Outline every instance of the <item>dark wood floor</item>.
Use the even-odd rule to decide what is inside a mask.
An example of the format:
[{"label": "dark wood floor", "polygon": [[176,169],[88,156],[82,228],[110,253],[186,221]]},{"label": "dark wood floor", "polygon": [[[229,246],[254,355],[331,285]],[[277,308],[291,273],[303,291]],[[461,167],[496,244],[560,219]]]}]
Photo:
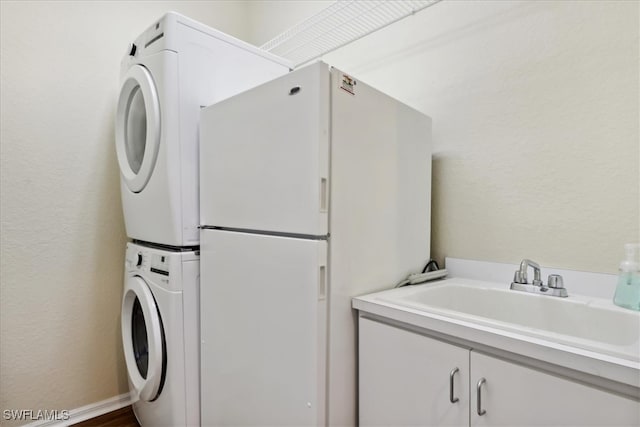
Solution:
[{"label": "dark wood floor", "polygon": [[105,414],[101,416],[78,423],[71,426],[72,427],[139,427],[139,425],[132,410],[131,406],[127,406],[127,407]]}]

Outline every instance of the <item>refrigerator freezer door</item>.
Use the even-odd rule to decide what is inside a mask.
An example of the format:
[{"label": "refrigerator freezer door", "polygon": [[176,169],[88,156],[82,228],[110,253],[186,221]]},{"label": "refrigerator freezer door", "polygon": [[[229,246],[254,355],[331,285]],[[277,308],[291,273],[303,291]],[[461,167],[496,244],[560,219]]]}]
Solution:
[{"label": "refrigerator freezer door", "polygon": [[328,234],[327,214],[329,199],[329,74],[326,64],[318,63],[289,74],[204,109],[201,117],[200,177],[201,224],[207,226],[319,236]]},{"label": "refrigerator freezer door", "polygon": [[201,379],[202,425],[243,425],[304,426],[324,424],[326,329],[326,265],[327,245],[325,241],[279,237],[208,229],[201,232]]}]

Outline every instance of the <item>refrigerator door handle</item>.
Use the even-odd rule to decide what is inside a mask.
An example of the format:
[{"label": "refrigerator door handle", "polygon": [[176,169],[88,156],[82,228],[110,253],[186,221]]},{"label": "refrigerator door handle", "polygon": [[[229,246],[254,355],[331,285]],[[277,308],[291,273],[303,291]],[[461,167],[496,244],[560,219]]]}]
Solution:
[{"label": "refrigerator door handle", "polygon": [[319,279],[318,296],[318,300],[325,300],[326,296],[326,266],[322,265],[319,268]]},{"label": "refrigerator door handle", "polygon": [[327,212],[328,208],[328,197],[327,178],[321,178],[320,181],[320,212]]}]

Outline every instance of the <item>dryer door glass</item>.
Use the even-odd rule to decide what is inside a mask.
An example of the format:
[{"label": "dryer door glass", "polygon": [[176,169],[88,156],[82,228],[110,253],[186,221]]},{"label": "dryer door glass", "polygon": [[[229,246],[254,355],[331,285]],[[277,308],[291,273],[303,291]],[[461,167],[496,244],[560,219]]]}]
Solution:
[{"label": "dryer door glass", "polygon": [[125,139],[127,159],[132,171],[137,174],[139,171],[143,161],[146,143],[146,129],[147,125],[146,114],[146,110],[144,104],[144,98],[142,92],[138,86],[131,93],[128,110],[126,116],[126,135]]},{"label": "dryer door glass", "polygon": [[121,320],[124,353],[129,378],[133,393],[144,401],[151,401],[156,399],[162,390],[165,379],[167,358],[165,336],[161,316],[153,294],[150,287],[141,276],[130,276],[126,282],[123,300]]},{"label": "dryer door glass", "polygon": [[116,148],[121,175],[129,190],[135,193],[142,191],[152,175],[157,158],[160,142],[161,122],[159,100],[154,82],[151,75],[147,69],[140,65],[134,65],[128,70],[123,79],[118,102],[116,116]]}]

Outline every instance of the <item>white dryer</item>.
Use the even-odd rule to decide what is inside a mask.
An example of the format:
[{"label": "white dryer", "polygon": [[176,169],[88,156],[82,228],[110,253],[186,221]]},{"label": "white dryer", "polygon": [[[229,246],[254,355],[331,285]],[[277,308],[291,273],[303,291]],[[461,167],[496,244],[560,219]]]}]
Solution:
[{"label": "white dryer", "polygon": [[121,322],[124,352],[133,404],[133,410],[141,426],[196,426],[200,424],[199,387],[199,306],[198,302],[199,280],[199,253],[195,251],[179,250],[170,251],[128,242],[126,251],[125,270],[125,286],[122,305]]},{"label": "white dryer", "polygon": [[121,173],[121,192],[127,234],[131,239],[178,247],[199,245],[198,154],[198,126],[200,109],[286,73],[290,70],[290,64],[286,61],[239,40],[171,11],[152,25],[131,44],[121,64],[121,87],[117,105],[115,137],[117,155]]}]

